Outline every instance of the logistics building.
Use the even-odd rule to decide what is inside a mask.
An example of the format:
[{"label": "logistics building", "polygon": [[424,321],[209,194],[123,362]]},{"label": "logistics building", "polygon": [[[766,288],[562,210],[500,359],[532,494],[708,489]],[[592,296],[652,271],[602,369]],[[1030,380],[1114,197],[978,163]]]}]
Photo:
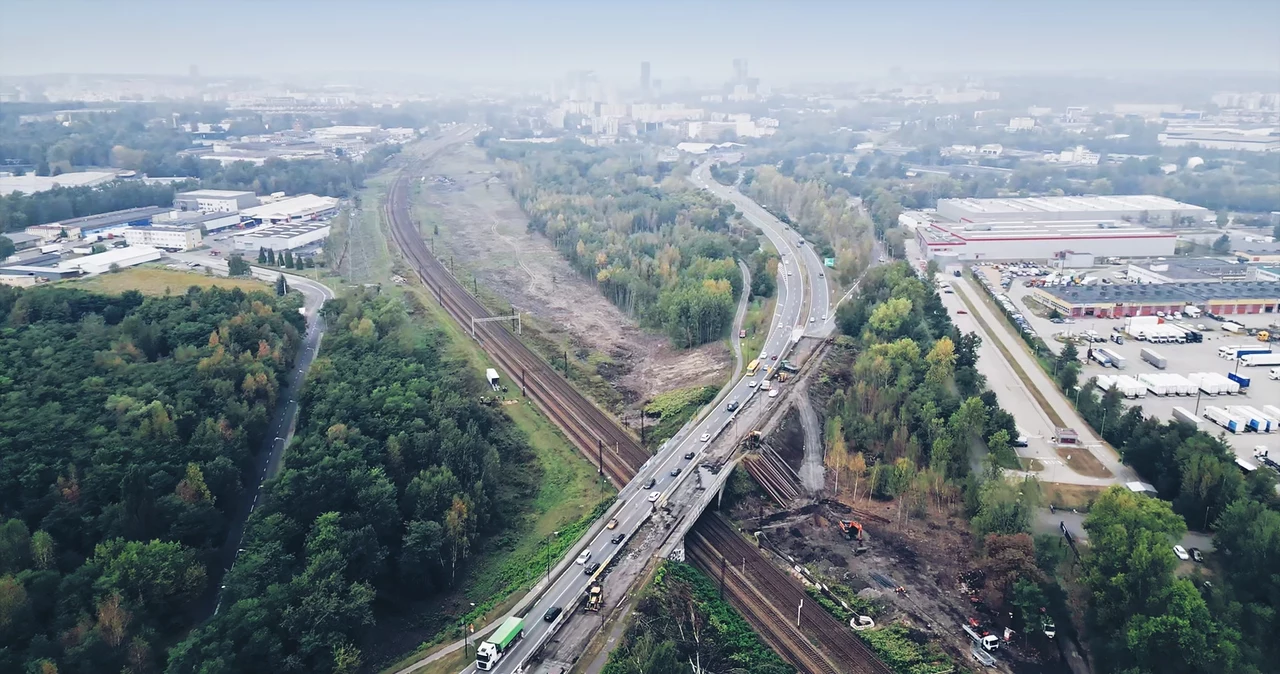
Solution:
[{"label": "logistics building", "polygon": [[163,216],[156,216],[153,220],[153,224],[158,225],[203,227],[205,233],[216,231],[239,225],[241,221],[239,212],[210,212],[206,213],[175,210]]},{"label": "logistics building", "polygon": [[234,237],[234,248],[238,251],[243,251],[256,254],[260,249],[267,249],[279,252],[296,250],[327,239],[331,228],[327,222],[300,222],[298,223],[271,225],[254,229]]},{"label": "logistics building", "polygon": [[62,231],[66,231],[69,238],[75,239],[79,238],[96,239],[112,230],[149,225],[155,216],[168,212],[168,207],[140,207],[37,225],[27,228],[28,233],[36,234],[49,241],[56,239]]},{"label": "logistics building", "polygon": [[1064,220],[1060,219],[1036,221],[1020,220],[969,222],[946,221],[941,218],[903,214],[916,223],[914,231],[921,250],[927,258],[965,261],[988,260],[1044,260],[1057,258],[1064,253],[1087,252],[1100,257],[1148,257],[1173,256],[1177,238],[1172,232],[1158,231],[1133,223],[1111,220]]},{"label": "logistics building", "polygon": [[218,190],[195,190],[176,194],[172,208],[182,211],[197,211],[203,213],[237,213],[243,210],[259,205],[260,201],[254,192],[248,191]]},{"label": "logistics building", "polygon": [[97,186],[115,180],[118,175],[114,172],[92,171],[62,173],[56,176],[23,175],[19,176],[8,174],[0,175],[0,196],[18,192],[29,194],[47,191],[60,187],[72,188]]},{"label": "logistics building", "polygon": [[150,246],[171,251],[185,251],[200,247],[203,243],[203,238],[199,226],[181,225],[161,225],[157,224],[153,226],[129,228],[124,231],[123,236],[130,246]]},{"label": "logistics building", "polygon": [[1223,281],[1219,282],[1183,282],[1148,285],[1047,286],[1031,289],[1032,294],[1043,303],[1068,317],[1116,317],[1154,315],[1158,312],[1170,313],[1182,310],[1189,305],[1219,316],[1245,314],[1276,313],[1280,308],[1280,281]]},{"label": "logistics building", "polygon": [[276,224],[316,220],[332,216],[338,212],[339,199],[305,194],[268,203],[241,211],[242,219],[262,224]]},{"label": "logistics building", "polygon": [[1233,247],[1232,254],[1242,261],[1253,263],[1275,264],[1280,262],[1280,242],[1274,243],[1249,242],[1241,247]]},{"label": "logistics building", "polygon": [[1163,226],[1186,224],[1201,224],[1214,215],[1208,209],[1159,196],[1143,195],[1119,195],[1115,196],[1077,196],[979,199],[975,198],[939,199],[936,211],[942,218],[959,223],[1007,222],[1020,220],[1038,222],[1063,221],[1120,221],[1142,225]]},{"label": "logistics building", "polygon": [[1241,281],[1252,280],[1253,268],[1235,261],[1216,258],[1174,258],[1166,260],[1143,263],[1130,263],[1126,273],[1128,280],[1138,283],[1161,284],[1165,283],[1186,282]]},{"label": "logistics building", "polygon": [[162,252],[157,248],[149,246],[128,246],[65,261],[58,264],[57,268],[63,270],[77,270],[89,275],[105,273],[114,265],[118,268],[125,268],[148,262],[159,260]]}]

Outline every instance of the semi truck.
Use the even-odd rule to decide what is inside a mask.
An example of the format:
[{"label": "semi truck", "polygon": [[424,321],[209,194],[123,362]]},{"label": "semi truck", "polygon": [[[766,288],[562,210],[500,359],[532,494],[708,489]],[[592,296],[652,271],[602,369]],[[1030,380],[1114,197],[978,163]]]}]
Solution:
[{"label": "semi truck", "polygon": [[1243,422],[1244,428],[1255,432],[1266,433],[1270,431],[1270,425],[1267,419],[1256,412],[1251,408],[1247,406],[1230,406],[1225,409],[1231,416]]},{"label": "semi truck", "polygon": [[492,669],[515,642],[524,636],[524,619],[512,616],[506,619],[489,638],[478,647],[476,653],[476,669],[488,671]]},{"label": "semi truck", "polygon": [[1273,353],[1268,351],[1264,353],[1255,353],[1243,355],[1239,357],[1239,361],[1240,365],[1248,367],[1259,366],[1275,366],[1280,365],[1280,353]]},{"label": "semi truck", "polygon": [[1154,350],[1147,348],[1143,348],[1140,352],[1141,358],[1158,369],[1165,369],[1167,366],[1167,359],[1166,359]]},{"label": "semi truck", "polygon": [[1115,352],[1104,348],[1102,349],[1096,349],[1095,352],[1100,352],[1108,358],[1111,362],[1111,366],[1117,369],[1125,369],[1126,359]]},{"label": "semi truck", "polygon": [[1214,406],[1207,406],[1203,417],[1232,433],[1241,433],[1245,428],[1245,422],[1237,418],[1225,409]]}]

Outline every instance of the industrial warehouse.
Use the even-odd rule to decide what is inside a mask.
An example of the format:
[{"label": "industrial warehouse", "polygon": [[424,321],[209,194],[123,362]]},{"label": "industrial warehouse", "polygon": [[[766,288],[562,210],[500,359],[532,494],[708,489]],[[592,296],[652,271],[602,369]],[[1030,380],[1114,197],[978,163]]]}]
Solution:
[{"label": "industrial warehouse", "polygon": [[328,237],[331,228],[328,222],[297,222],[299,223],[271,225],[258,228],[236,236],[234,240],[235,250],[256,254],[261,248],[279,252],[296,250],[322,241]]},{"label": "industrial warehouse", "polygon": [[1048,286],[1031,289],[1032,296],[1065,316],[1113,318],[1179,312],[1191,305],[1207,313],[1219,316],[1251,314],[1272,314],[1280,310],[1280,281],[1249,281],[1237,282],[1221,281],[1217,282],[1189,282],[1131,285]]},{"label": "industrial warehouse", "polygon": [[1173,256],[1176,245],[1176,235],[1169,229],[1155,229],[1160,226],[1193,225],[1202,222],[1209,214],[1208,209],[1156,196],[1095,196],[1091,197],[1044,197],[1013,199],[941,199],[935,211],[905,211],[898,220],[903,226],[914,231],[919,246],[928,258],[941,261],[1016,260],[1040,260],[1058,258],[1065,252],[1088,253],[1096,256],[1139,257]]}]

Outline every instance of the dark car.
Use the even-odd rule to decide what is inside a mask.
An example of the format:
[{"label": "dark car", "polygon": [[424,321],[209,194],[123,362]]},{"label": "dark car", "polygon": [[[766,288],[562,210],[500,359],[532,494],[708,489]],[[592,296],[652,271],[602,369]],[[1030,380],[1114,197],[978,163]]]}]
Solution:
[{"label": "dark car", "polygon": [[655,486],[656,482],[655,478],[651,478],[644,484],[643,488],[647,490],[651,489]]},{"label": "dark car", "polygon": [[615,545],[620,544],[625,538],[625,533],[619,533],[611,538],[610,542]]},{"label": "dark car", "polygon": [[695,454],[695,452],[690,451],[692,452],[687,452],[684,456],[685,461],[686,460],[690,460],[694,458]]},{"label": "dark car", "polygon": [[671,476],[674,477],[678,476],[681,472],[681,468],[678,467],[673,469],[670,473]]},{"label": "dark car", "polygon": [[599,562],[594,562],[589,564],[584,567],[584,575],[589,575],[593,574],[598,571],[601,565]]},{"label": "dark car", "polygon": [[1189,548],[1190,557],[1196,562],[1199,563],[1203,563],[1203,556],[1201,552],[1198,548]]},{"label": "dark car", "polygon": [[547,622],[552,622],[562,612],[562,608],[557,606],[550,606],[543,615],[543,620]]}]

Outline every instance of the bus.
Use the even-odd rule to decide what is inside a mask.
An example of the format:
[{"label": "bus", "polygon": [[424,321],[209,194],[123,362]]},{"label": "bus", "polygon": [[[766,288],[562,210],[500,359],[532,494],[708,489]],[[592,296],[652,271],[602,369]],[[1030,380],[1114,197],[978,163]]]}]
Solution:
[{"label": "bus", "polygon": [[759,359],[753,359],[748,365],[746,371],[746,377],[753,377],[756,373],[759,367]]}]

